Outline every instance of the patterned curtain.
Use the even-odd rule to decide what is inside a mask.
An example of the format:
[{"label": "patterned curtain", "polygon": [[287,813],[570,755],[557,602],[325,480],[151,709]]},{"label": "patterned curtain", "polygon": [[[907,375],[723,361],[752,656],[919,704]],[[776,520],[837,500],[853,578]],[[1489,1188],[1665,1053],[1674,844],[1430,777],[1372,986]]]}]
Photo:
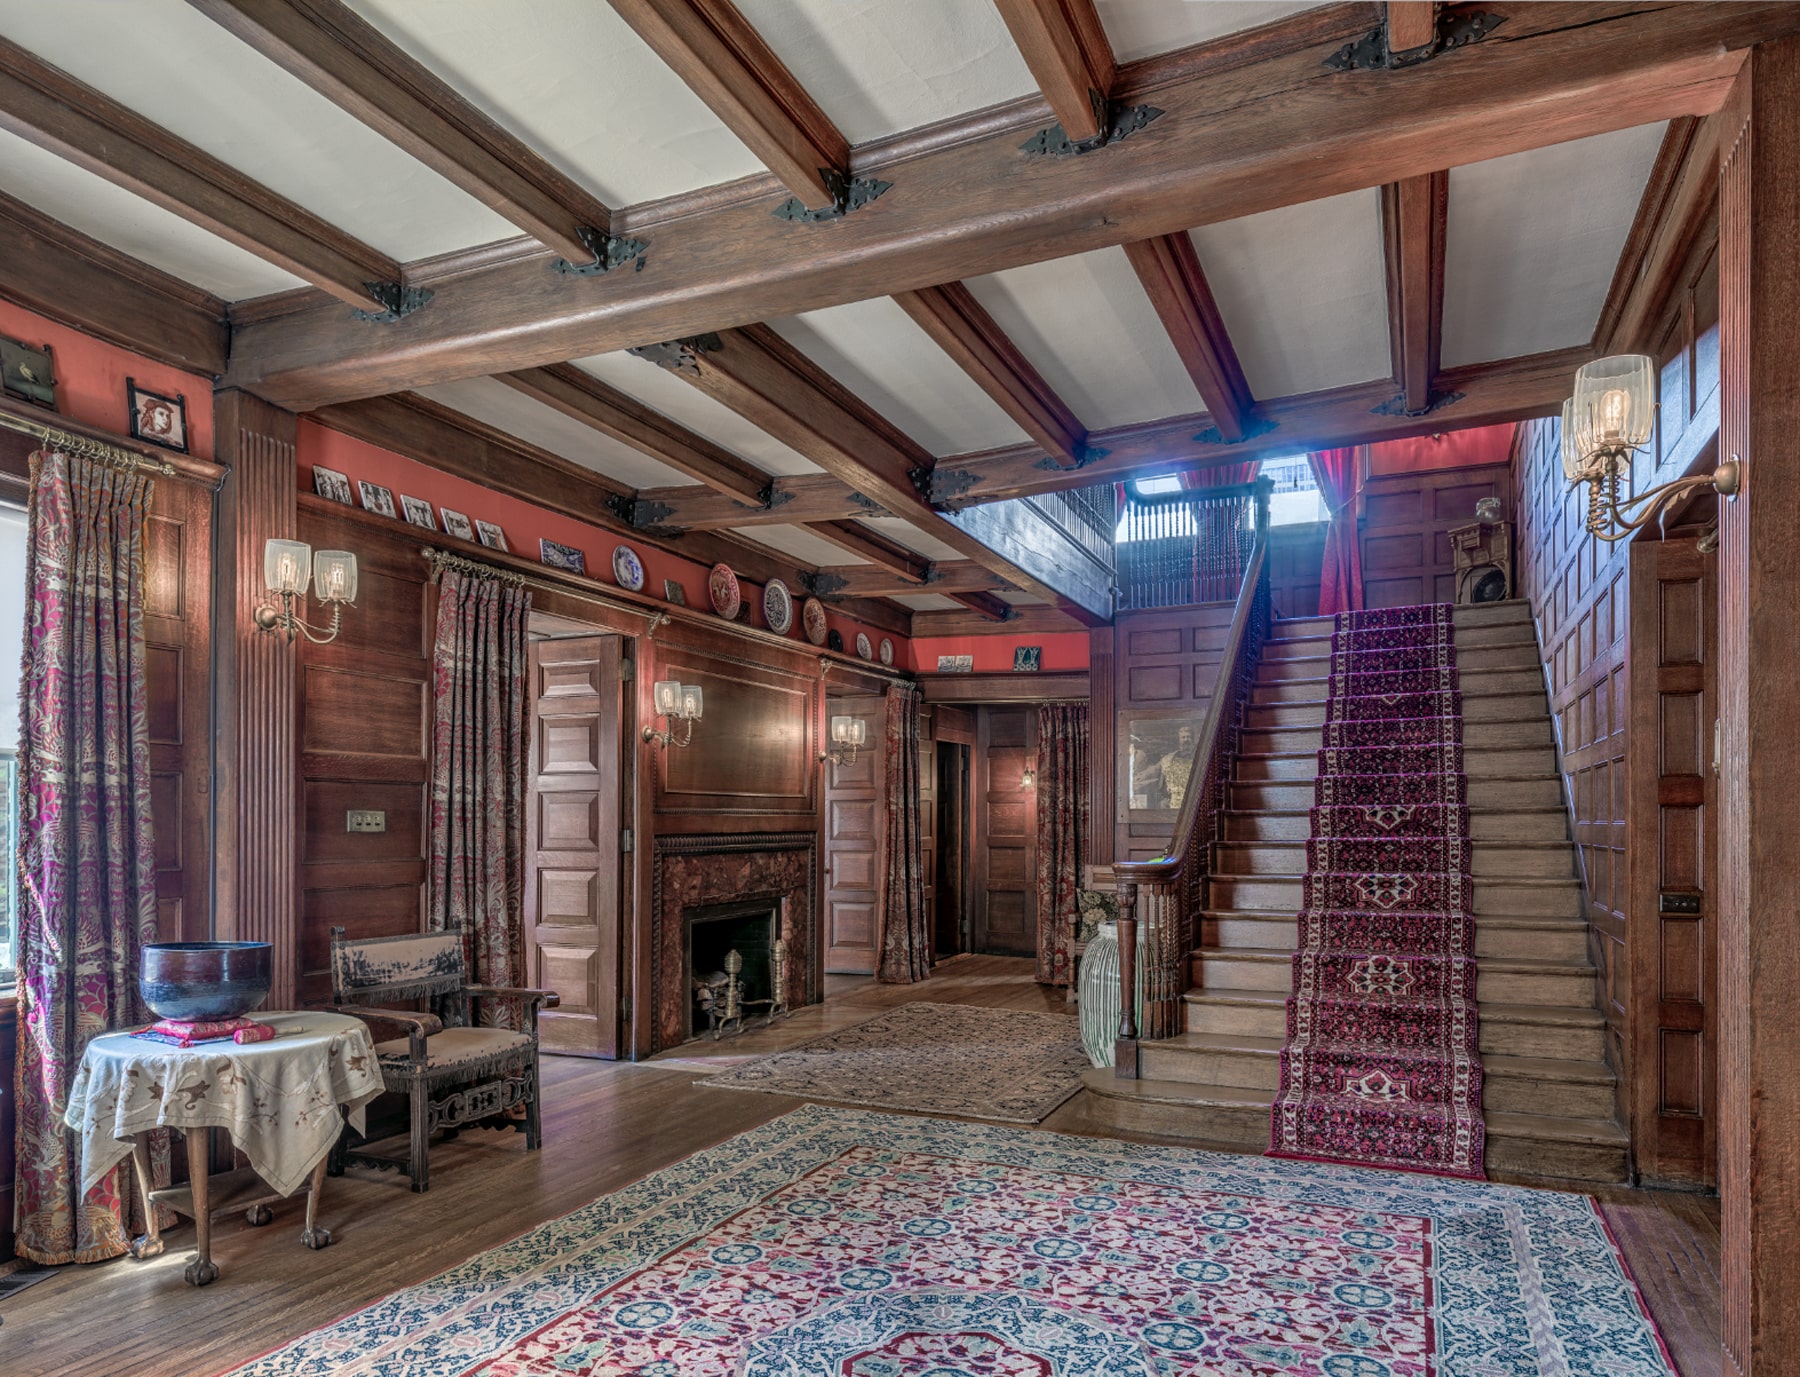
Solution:
[{"label": "patterned curtain", "polygon": [[920,694],[916,684],[895,682],[887,689],[885,742],[887,766],[886,882],[877,977],[884,983],[910,983],[927,978],[930,970],[930,936],[924,891],[921,813],[921,727]]},{"label": "patterned curtain", "polygon": [[[116,1170],[83,1196],[79,1188],[78,1142],[62,1125],[67,1093],[86,1045],[97,1034],[146,1019],[136,990],[140,947],[157,935],[143,627],[144,524],[152,486],[147,476],[49,449],[31,456],[26,585],[30,596],[22,679],[19,1006],[16,1201],[18,1253],[43,1265],[103,1261],[127,1251],[133,1207],[120,1193],[129,1177]],[[156,1166],[166,1168],[166,1139]]]},{"label": "patterned curtain", "polygon": [[1087,704],[1043,704],[1038,709],[1036,912],[1038,929],[1036,979],[1043,984],[1067,985],[1071,978],[1071,945],[1078,921],[1078,892],[1081,887],[1080,871],[1089,836],[1089,712]]},{"label": "patterned curtain", "polygon": [[1352,447],[1312,452],[1308,457],[1314,476],[1331,516],[1323,556],[1319,616],[1362,609],[1362,575],[1354,506],[1357,487],[1359,449]]},{"label": "patterned curtain", "polygon": [[[434,725],[432,747],[428,923],[433,930],[462,930],[471,981],[500,987],[524,984],[522,911],[528,713],[527,680],[529,593],[515,580],[445,567],[441,568],[434,657]],[[482,1021],[501,1024],[517,1016],[502,1002],[483,1002]]]}]

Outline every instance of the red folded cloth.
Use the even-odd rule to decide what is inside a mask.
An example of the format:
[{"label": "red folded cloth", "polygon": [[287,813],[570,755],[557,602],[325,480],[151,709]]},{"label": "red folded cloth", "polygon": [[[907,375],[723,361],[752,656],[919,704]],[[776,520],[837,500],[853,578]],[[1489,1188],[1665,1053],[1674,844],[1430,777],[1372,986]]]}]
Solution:
[{"label": "red folded cloth", "polygon": [[186,1048],[202,1043],[229,1039],[239,1044],[271,1040],[277,1032],[273,1027],[241,1017],[228,1020],[192,1021],[166,1019],[131,1035]]}]

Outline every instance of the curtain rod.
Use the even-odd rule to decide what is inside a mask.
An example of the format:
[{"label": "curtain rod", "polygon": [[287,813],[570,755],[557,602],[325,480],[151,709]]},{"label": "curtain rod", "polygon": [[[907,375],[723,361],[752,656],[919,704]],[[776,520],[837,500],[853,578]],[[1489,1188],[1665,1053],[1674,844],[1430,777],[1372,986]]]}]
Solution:
[{"label": "curtain rod", "polygon": [[143,469],[169,478],[178,473],[173,464],[129,448],[112,444],[51,426],[0,409],[0,427],[28,435],[67,451],[130,469]]}]

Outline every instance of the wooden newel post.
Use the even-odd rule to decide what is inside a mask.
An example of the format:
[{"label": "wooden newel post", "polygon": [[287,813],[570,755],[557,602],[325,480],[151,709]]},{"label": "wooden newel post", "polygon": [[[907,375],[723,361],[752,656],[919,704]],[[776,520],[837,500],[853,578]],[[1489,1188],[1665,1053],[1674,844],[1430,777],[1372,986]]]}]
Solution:
[{"label": "wooden newel post", "polygon": [[1255,522],[1255,531],[1258,539],[1266,540],[1269,532],[1271,495],[1274,483],[1272,479],[1260,478],[1254,482]]},{"label": "wooden newel post", "polygon": [[1119,946],[1120,998],[1120,1018],[1114,1062],[1115,1075],[1121,1078],[1138,1079],[1137,972],[1137,927],[1136,908],[1138,887],[1135,882],[1121,881],[1118,887],[1119,916],[1116,924]]}]

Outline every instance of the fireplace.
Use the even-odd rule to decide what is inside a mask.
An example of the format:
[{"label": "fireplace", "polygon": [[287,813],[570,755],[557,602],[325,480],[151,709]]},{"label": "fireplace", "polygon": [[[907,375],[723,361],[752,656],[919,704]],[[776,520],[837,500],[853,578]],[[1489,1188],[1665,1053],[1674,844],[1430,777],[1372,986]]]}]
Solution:
[{"label": "fireplace", "polygon": [[780,906],[766,899],[704,906],[684,911],[686,966],[693,995],[690,1004],[690,1036],[710,1031],[715,1020],[708,1013],[709,1001],[723,1017],[723,993],[729,953],[736,951],[742,963],[738,974],[744,1015],[766,1013],[773,995],[772,958],[780,927]]}]

